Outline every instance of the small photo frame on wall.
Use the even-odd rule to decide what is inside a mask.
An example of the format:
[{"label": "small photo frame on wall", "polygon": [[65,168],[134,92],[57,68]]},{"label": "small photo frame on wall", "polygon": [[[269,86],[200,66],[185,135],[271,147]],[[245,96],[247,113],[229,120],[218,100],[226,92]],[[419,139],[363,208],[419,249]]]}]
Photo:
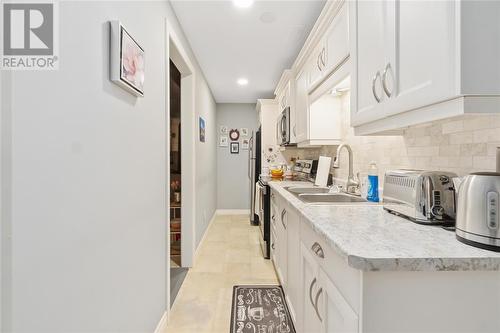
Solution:
[{"label": "small photo frame on wall", "polygon": [[229,140],[228,136],[221,135],[219,138],[219,146],[222,147],[228,147],[229,144]]},{"label": "small photo frame on wall", "polygon": [[245,137],[248,136],[249,132],[248,128],[241,128],[240,130],[241,136]]},{"label": "small photo frame on wall", "polygon": [[111,33],[110,40],[111,45],[110,50],[110,77],[111,81],[120,86],[120,87],[136,96],[143,97],[144,93],[145,67],[145,51],[133,37],[129,33],[119,21],[110,21],[110,29]]},{"label": "small photo frame on wall", "polygon": [[231,142],[230,147],[230,153],[233,154],[239,154],[239,142]]},{"label": "small photo frame on wall", "polygon": [[205,131],[206,125],[205,121],[200,115],[199,120],[199,138],[200,142],[205,142],[206,138],[205,135],[206,135]]},{"label": "small photo frame on wall", "polygon": [[220,134],[223,135],[227,135],[228,133],[228,127],[224,125],[220,126]]},{"label": "small photo frame on wall", "polygon": [[249,139],[243,139],[242,142],[242,150],[248,150],[249,148]]}]

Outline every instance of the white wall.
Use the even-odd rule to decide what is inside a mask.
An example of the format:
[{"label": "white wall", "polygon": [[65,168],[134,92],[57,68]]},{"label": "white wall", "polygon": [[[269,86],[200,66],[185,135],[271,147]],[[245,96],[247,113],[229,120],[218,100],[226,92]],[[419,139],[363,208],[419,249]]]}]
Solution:
[{"label": "white wall", "polygon": [[240,154],[231,154],[228,147],[217,147],[217,203],[218,209],[228,209],[233,210],[250,208],[250,185],[248,177],[248,167],[249,151],[242,149],[242,142],[243,138],[249,139],[251,132],[258,129],[257,113],[255,108],[255,104],[217,104],[217,129],[223,125],[228,127],[228,129],[236,129],[247,128],[249,131],[249,137],[240,136]]},{"label": "white wall", "polygon": [[[2,266],[3,291],[12,292],[11,301],[3,294],[3,331],[30,332],[152,332],[166,308],[165,272],[168,261],[166,257],[166,172],[165,65],[165,17],[180,37],[186,50],[190,48],[167,1],[83,2],[60,3],[60,70],[51,72],[17,72],[12,74],[10,107],[2,109],[2,141],[6,138],[5,129],[13,131],[7,138],[12,144],[2,150],[2,174],[12,164],[12,175],[7,174],[13,190],[6,190],[2,181],[2,217],[2,231],[12,227],[11,250],[3,254],[7,261],[12,260],[12,268]],[[108,60],[109,34],[107,20],[119,19],[146,50],[146,70],[145,97],[137,99],[108,80]],[[216,168],[215,151],[197,145],[197,161],[203,162],[204,168],[196,170],[196,186],[199,196],[216,193],[216,183],[206,176]],[[196,65],[196,110],[205,115],[208,124],[215,124],[215,103],[198,65]],[[196,206],[210,216],[216,209],[215,199],[202,198]],[[202,235],[207,223],[198,219],[203,213],[197,212],[196,235]],[[13,120],[6,125],[3,120],[10,115]],[[197,63],[190,50],[191,62]]]}]

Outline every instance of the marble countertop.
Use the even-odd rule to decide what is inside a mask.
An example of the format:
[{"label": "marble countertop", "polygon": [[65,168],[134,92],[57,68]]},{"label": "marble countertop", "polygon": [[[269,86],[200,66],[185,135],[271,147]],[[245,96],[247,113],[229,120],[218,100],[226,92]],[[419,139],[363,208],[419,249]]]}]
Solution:
[{"label": "marble countertop", "polygon": [[295,185],[306,186],[313,186],[310,182],[269,182],[270,186],[289,202],[302,216],[304,221],[310,224],[317,234],[353,268],[368,271],[500,271],[500,253],[484,250],[466,245],[456,240],[454,232],[448,231],[440,227],[420,225],[384,211],[382,205],[312,205],[304,203],[294,195],[284,188]]}]

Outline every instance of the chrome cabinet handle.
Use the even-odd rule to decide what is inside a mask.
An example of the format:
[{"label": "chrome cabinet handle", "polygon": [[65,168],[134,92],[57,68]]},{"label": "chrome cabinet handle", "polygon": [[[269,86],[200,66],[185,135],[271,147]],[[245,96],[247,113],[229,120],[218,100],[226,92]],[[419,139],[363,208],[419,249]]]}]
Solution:
[{"label": "chrome cabinet handle", "polygon": [[327,49],[323,48],[321,54],[321,61],[324,69],[325,66],[326,68],[326,50]]},{"label": "chrome cabinet handle", "polygon": [[323,291],[323,287],[322,289],[321,287],[317,294],[315,298],[314,306],[316,313],[317,316],[320,321],[321,322],[322,322],[322,318],[319,312],[318,305],[319,298]]},{"label": "chrome cabinet handle", "polygon": [[319,71],[321,71],[320,60],[320,55],[318,55],[317,60],[317,66]]},{"label": "chrome cabinet handle", "polygon": [[317,280],[315,277],[311,283],[309,290],[309,297],[311,304],[312,305],[315,310],[316,308],[313,298],[312,293],[313,288],[317,281]]},{"label": "chrome cabinet handle", "polygon": [[319,243],[315,242],[312,246],[311,248],[314,253],[320,258],[323,259],[325,258],[323,249]]},{"label": "chrome cabinet handle", "polygon": [[390,63],[387,63],[387,64],[383,72],[382,77],[382,86],[384,91],[389,99],[392,95],[392,91],[389,90],[387,86],[386,81],[387,74],[390,68],[391,69],[392,69]]},{"label": "chrome cabinet handle", "polygon": [[273,242],[271,245],[272,250],[275,250],[275,245]]},{"label": "chrome cabinet handle", "polygon": [[281,222],[285,230],[287,229],[287,228],[284,222],[284,217],[286,213],[286,209],[283,209],[283,210],[281,214]]},{"label": "chrome cabinet handle", "polygon": [[377,80],[377,79],[381,77],[380,72],[381,71],[377,71],[377,72],[373,78],[372,81],[372,92],[377,103],[380,103],[381,101],[381,97],[378,96],[376,92],[375,84]]},{"label": "chrome cabinet handle", "polygon": [[293,130],[294,135],[296,136],[296,125],[294,125]]}]

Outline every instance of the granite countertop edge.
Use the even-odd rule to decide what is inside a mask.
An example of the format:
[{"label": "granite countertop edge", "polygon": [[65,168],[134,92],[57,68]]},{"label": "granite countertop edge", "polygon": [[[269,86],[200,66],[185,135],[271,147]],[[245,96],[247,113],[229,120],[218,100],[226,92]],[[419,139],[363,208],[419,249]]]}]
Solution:
[{"label": "granite countertop edge", "polygon": [[[400,217],[384,212],[380,205],[371,207],[364,205],[363,209],[373,209],[379,221],[381,216],[401,228],[398,232],[405,232],[407,227],[409,233],[414,229],[421,230],[425,232],[418,241],[435,246],[442,252],[446,252],[445,247],[451,246],[460,250],[461,255],[443,255],[439,253],[435,254],[418,245],[413,246],[418,251],[422,251],[425,255],[402,254],[406,249],[401,241],[384,238],[383,243],[388,247],[393,247],[394,253],[386,249],[378,251],[376,240],[371,240],[375,249],[371,254],[367,255],[367,249],[363,244],[361,249],[357,248],[356,244],[350,242],[349,235],[334,231],[331,226],[354,222],[340,222],[335,218],[341,218],[340,213],[336,215],[336,210],[353,209],[354,205],[322,205],[324,206],[306,204],[285,189],[285,187],[294,186],[312,187],[313,183],[285,181],[281,182],[269,182],[270,187],[278,192],[303,218],[303,220],[351,267],[358,270],[375,272],[382,271],[500,271],[500,253],[479,249],[458,242],[449,231],[437,230],[444,244],[435,244],[429,235],[432,227],[418,225]],[[361,214],[356,219],[364,219]],[[370,231],[361,229],[361,233]],[[388,235],[393,230],[387,229]],[[325,216],[325,210],[329,214]]]}]

